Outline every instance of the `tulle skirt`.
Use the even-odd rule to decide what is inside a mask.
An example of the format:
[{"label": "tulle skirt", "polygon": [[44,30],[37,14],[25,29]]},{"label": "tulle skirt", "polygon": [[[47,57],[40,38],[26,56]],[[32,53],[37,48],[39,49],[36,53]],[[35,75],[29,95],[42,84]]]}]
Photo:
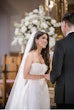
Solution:
[{"label": "tulle skirt", "polygon": [[[18,97],[16,97],[14,101],[10,106],[9,108],[12,109],[27,109],[25,110],[31,109],[35,109],[33,110],[38,109],[46,109],[44,110],[48,109],[49,110],[50,108],[50,100],[48,88],[45,80],[43,79],[39,79],[41,80],[28,80],[27,84],[24,85],[22,90],[21,91],[18,101],[17,100]],[[17,95],[19,91],[17,88]]]}]

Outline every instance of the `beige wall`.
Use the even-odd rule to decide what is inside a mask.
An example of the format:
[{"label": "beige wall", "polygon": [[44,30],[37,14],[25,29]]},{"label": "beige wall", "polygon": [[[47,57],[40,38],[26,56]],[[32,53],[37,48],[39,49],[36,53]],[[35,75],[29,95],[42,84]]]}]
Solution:
[{"label": "beige wall", "polygon": [[9,24],[8,26],[9,19],[6,15],[2,15],[1,17],[0,15],[0,65],[1,63],[1,58],[2,54],[8,52],[9,46],[8,44],[9,40],[8,36]]},{"label": "beige wall", "polygon": [[20,47],[18,46],[13,47],[11,46],[11,42],[13,38],[14,34],[14,23],[15,21],[19,21],[20,17],[21,16],[10,16],[4,15],[0,15],[0,66],[2,62],[1,59],[2,61],[2,57],[4,53],[8,53],[12,51],[20,51]]}]

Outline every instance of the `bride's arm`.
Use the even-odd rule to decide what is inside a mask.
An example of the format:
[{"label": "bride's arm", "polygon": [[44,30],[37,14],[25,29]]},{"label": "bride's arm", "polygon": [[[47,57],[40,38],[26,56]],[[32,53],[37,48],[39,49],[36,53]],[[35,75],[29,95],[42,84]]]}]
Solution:
[{"label": "bride's arm", "polygon": [[32,79],[33,80],[45,78],[45,75],[34,75],[30,74],[30,69],[32,64],[33,58],[33,57],[30,53],[27,57],[26,62],[25,60],[24,71],[24,79]]}]

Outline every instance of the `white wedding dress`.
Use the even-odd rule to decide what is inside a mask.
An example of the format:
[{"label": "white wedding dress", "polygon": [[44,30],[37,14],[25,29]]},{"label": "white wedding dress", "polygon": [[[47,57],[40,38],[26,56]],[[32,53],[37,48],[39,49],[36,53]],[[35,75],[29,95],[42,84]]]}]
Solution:
[{"label": "white wedding dress", "polygon": [[[22,91],[22,95],[19,103],[18,104],[17,108],[30,109],[49,109],[50,107],[49,97],[49,93],[47,85],[45,81],[45,79],[40,79],[38,80],[28,80],[27,84],[25,86]],[[32,74],[36,75],[34,74],[39,75],[37,74],[41,75],[39,74],[45,74],[46,70],[47,70],[47,66],[44,64],[37,63],[33,63],[31,67],[30,74]]]},{"label": "white wedding dress", "polygon": [[[16,97],[14,103],[12,104],[11,105],[9,108],[14,109],[21,109],[19,110],[24,109],[26,110],[31,109],[35,109],[33,110],[38,109],[46,109],[44,110],[48,109],[49,110],[50,108],[50,101],[48,87],[46,82],[45,79],[31,80],[29,78],[21,91],[20,98],[16,104]],[[33,63],[30,70],[30,74],[39,75],[45,74],[45,73],[47,70],[47,66],[45,64],[37,63]],[[17,92],[19,92],[18,89]]]}]

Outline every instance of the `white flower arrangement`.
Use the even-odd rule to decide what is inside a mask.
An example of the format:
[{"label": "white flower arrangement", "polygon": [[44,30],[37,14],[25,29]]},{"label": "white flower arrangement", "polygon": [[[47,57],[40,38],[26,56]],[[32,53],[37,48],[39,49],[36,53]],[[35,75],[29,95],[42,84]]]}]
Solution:
[{"label": "white flower arrangement", "polygon": [[[32,32],[40,30],[41,31],[47,32],[51,38],[52,37],[54,40],[57,35],[57,33],[55,31],[56,28],[60,26],[60,23],[57,23],[55,19],[53,19],[49,16],[46,16],[45,13],[44,9],[42,5],[41,6],[40,4],[39,9],[34,9],[32,12],[26,13],[24,18],[22,20],[21,18],[21,23],[15,23],[15,36],[11,44],[14,45],[16,45],[18,42],[20,45],[25,44],[25,46],[29,38],[32,33]],[[52,42],[54,41],[50,42],[50,47],[52,45],[55,44]],[[51,43],[52,43],[54,44],[52,44]]]}]

